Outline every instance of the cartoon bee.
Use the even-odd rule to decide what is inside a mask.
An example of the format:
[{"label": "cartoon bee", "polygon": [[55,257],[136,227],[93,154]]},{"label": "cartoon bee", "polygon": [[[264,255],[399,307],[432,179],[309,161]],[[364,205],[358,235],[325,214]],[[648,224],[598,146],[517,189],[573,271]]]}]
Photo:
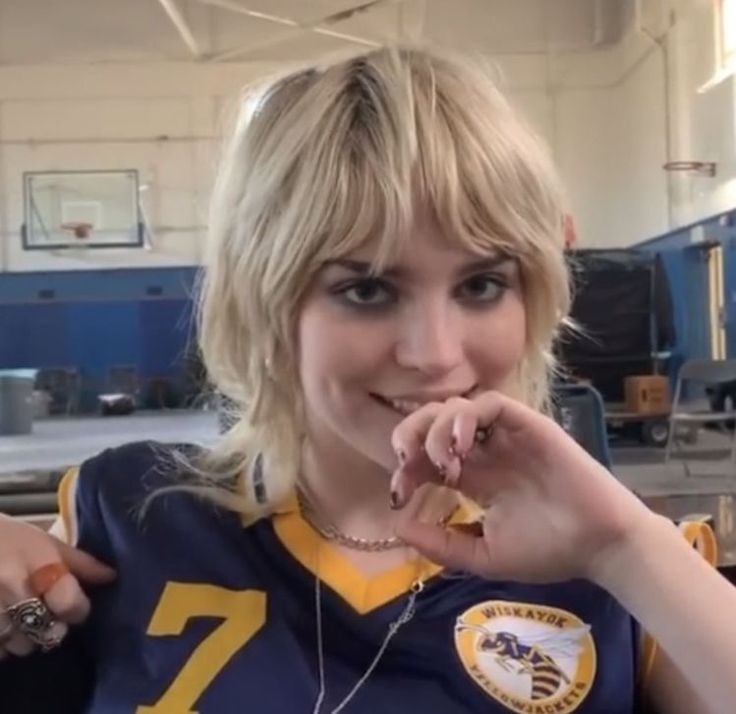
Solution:
[{"label": "cartoon bee", "polygon": [[503,631],[495,632],[483,626],[468,624],[459,619],[456,625],[456,632],[469,630],[479,634],[475,645],[478,652],[493,655],[495,662],[506,671],[518,674],[530,674],[532,682],[532,700],[539,700],[553,696],[560,688],[563,682],[570,685],[570,679],[552,657],[576,657],[581,649],[580,641],[590,630],[589,626],[578,627],[535,635],[518,636],[512,633]]}]

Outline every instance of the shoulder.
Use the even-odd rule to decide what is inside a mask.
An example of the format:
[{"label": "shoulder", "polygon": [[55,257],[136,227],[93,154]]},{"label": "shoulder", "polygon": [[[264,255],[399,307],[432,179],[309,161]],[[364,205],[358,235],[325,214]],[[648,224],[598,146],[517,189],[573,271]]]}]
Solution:
[{"label": "shoulder", "polygon": [[177,454],[190,458],[196,456],[200,449],[192,444],[170,444],[153,441],[138,441],[107,449],[82,463],[79,469],[80,477],[87,481],[103,480],[107,483],[114,483],[123,479],[129,487],[132,477],[137,474],[141,478],[145,476],[164,478],[171,475],[182,465],[177,459]]},{"label": "shoulder", "polygon": [[187,474],[186,461],[196,456],[200,448],[190,444],[167,444],[151,441],[139,441],[108,449],[86,460],[81,464],[68,470],[60,483],[58,495],[60,519],[56,534],[71,545],[77,545],[83,540],[85,534],[100,532],[105,524],[112,521],[130,519],[142,508],[149,497],[157,491],[180,483]]},{"label": "shoulder", "polygon": [[107,449],[85,461],[77,467],[70,469],[62,480],[62,489],[65,481],[74,486],[79,497],[88,494],[100,495],[122,493],[129,495],[172,484],[186,474],[186,460],[197,456],[199,448],[190,444],[168,444],[152,441],[138,441]]}]

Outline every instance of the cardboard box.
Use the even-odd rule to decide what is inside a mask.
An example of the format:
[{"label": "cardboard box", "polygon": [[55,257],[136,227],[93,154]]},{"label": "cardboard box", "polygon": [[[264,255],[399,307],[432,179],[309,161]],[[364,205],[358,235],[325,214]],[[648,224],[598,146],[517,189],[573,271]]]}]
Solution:
[{"label": "cardboard box", "polygon": [[671,404],[668,379],[664,376],[652,375],[639,375],[627,377],[624,382],[626,410],[632,412],[643,415],[658,414],[665,414],[669,412]]}]

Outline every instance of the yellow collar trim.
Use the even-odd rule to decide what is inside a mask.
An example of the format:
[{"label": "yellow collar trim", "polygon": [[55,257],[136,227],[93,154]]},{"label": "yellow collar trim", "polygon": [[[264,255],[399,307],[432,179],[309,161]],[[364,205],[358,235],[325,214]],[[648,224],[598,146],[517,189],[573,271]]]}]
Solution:
[{"label": "yellow collar trim", "polygon": [[[295,494],[274,511],[272,519],[276,535],[294,558],[315,576],[319,574],[320,579],[340,596],[359,614],[365,614],[382,606],[408,591],[411,585],[417,578],[426,579],[439,573],[443,567],[422,558],[409,562],[373,576],[367,576],[358,569],[336,548],[316,532],[302,517]],[[463,502],[450,519],[450,525],[470,522],[478,517],[472,505]]]}]

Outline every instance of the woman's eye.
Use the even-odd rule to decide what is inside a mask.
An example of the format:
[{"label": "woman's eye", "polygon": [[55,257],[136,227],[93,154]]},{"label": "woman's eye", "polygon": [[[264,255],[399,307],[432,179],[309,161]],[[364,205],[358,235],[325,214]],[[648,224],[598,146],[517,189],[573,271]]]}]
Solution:
[{"label": "woman's eye", "polygon": [[460,289],[460,294],[463,299],[468,300],[482,302],[492,302],[500,298],[506,288],[506,286],[499,277],[487,275],[480,275],[472,277],[463,283]]},{"label": "woman's eye", "polygon": [[338,292],[349,303],[362,306],[382,306],[391,302],[395,296],[389,286],[377,279],[364,279],[350,284],[342,288]]}]

